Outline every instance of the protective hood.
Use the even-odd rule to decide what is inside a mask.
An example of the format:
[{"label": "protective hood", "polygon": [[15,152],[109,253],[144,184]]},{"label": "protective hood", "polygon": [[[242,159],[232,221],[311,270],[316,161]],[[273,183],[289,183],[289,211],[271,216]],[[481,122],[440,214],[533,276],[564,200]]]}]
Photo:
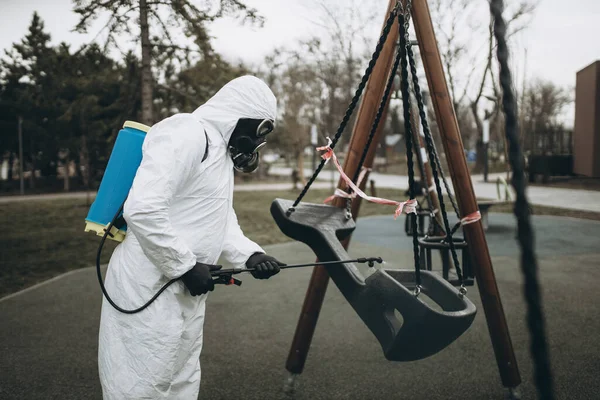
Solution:
[{"label": "protective hood", "polygon": [[[220,135],[227,143],[239,118],[275,118],[276,98],[264,83],[254,77],[244,77],[232,81],[192,115],[184,113],[174,115],[154,125],[144,140],[142,161],[138,169],[124,207],[124,218],[127,223],[127,235],[112,255],[105,281],[106,289],[117,304],[130,309],[147,302],[166,281],[182,276],[198,262],[215,265],[221,257],[235,268],[243,268],[252,254],[265,252],[260,246],[243,235],[232,205],[234,178],[233,162],[226,143],[221,143]],[[207,295],[193,296],[180,280],[166,288],[166,293],[157,297],[149,308],[138,314],[123,314],[114,309],[104,297],[100,322],[98,349],[98,369],[104,400],[143,399],[198,399],[201,376],[200,360]],[[208,135],[209,151],[205,153]]]},{"label": "protective hood", "polygon": [[244,76],[235,79],[226,84],[208,101],[193,112],[194,116],[204,123],[208,123],[218,130],[227,145],[239,118],[268,119],[275,121],[277,108],[276,98],[267,85],[261,80],[253,76]]}]

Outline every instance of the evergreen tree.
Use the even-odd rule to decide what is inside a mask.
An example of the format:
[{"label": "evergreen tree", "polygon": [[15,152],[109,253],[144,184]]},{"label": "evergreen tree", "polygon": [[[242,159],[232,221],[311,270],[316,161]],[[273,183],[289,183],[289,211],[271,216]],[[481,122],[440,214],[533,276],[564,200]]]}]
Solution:
[{"label": "evergreen tree", "polygon": [[[61,56],[57,69],[69,72],[62,76],[63,89],[59,98],[63,112],[59,119],[64,126],[61,138],[61,148],[68,161],[73,161],[77,163],[81,172],[81,182],[86,187],[97,183],[100,178],[98,174],[106,164],[116,135],[125,120],[134,118],[139,108],[139,85],[131,85],[131,82],[139,81],[136,67],[132,73],[130,64],[137,65],[137,60],[128,55],[124,65],[120,65],[105,55],[98,45],[93,45],[81,52],[71,55],[64,44],[60,52]],[[65,189],[68,189],[68,181],[65,181]]]},{"label": "evergreen tree", "polygon": [[[50,36],[44,32],[42,20],[34,13],[29,32],[21,42],[14,45],[0,65],[0,127],[2,131],[0,138],[0,154],[14,157],[18,153],[17,122],[19,116],[23,118],[24,155],[26,171],[40,170],[44,177],[56,176],[58,164],[66,166],[74,162],[80,179],[76,182],[90,188],[99,183],[117,133],[126,119],[136,119],[140,109],[140,85],[139,60],[131,54],[127,54],[123,62],[118,63],[106,56],[100,47],[94,44],[72,54],[68,44],[62,43],[55,48],[49,46]],[[69,190],[71,186],[69,175],[64,174],[64,189]]]},{"label": "evergreen tree", "polygon": [[248,73],[247,68],[243,65],[234,66],[225,61],[217,54],[212,54],[198,61],[193,67],[184,69],[179,73],[167,74],[166,84],[159,84],[156,93],[156,99],[161,107],[157,110],[159,118],[165,118],[175,112],[190,112],[206,101],[230,80]]},{"label": "evergreen tree", "polygon": [[[108,21],[105,27],[108,32],[106,46],[117,45],[117,37],[122,34],[131,34],[141,45],[141,95],[142,109],[141,122],[150,125],[154,122],[153,109],[153,88],[158,77],[153,75],[152,67],[162,67],[170,72],[180,64],[192,65],[198,58],[203,59],[214,54],[207,29],[207,24],[224,16],[241,16],[244,21],[261,22],[256,10],[247,7],[241,0],[219,0],[217,7],[211,7],[211,3],[203,2],[203,7],[197,7],[192,0],[166,0],[162,1],[134,0],[73,0],[75,12],[81,16],[75,29],[80,32],[86,32],[91,22],[104,13],[109,13]],[[177,45],[173,39],[173,28],[179,28],[195,44],[194,48]],[[133,20],[139,20],[139,25],[134,27]]]},{"label": "evergreen tree", "polygon": [[[23,118],[23,137],[24,163],[30,172],[30,184],[33,189],[35,185],[35,171],[41,166],[42,168],[49,163],[56,153],[55,142],[49,134],[53,121],[56,117],[57,111],[55,104],[56,94],[52,73],[55,60],[54,50],[49,46],[50,35],[44,31],[44,24],[38,14],[34,12],[27,36],[5,53],[8,59],[1,60],[0,67],[1,84],[0,95],[2,107],[4,111],[2,116],[6,124],[16,126],[16,122],[19,116]],[[17,153],[15,140],[9,140],[5,143],[11,147],[5,150]],[[3,135],[14,133],[16,129],[11,131],[3,132]]]}]

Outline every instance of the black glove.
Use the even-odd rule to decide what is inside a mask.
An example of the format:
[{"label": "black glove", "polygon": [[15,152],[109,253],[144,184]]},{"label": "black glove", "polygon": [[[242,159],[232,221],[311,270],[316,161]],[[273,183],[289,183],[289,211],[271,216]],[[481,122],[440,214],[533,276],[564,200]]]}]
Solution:
[{"label": "black glove", "polygon": [[274,258],[263,253],[255,253],[250,257],[246,263],[247,268],[254,269],[251,273],[255,279],[267,279],[276,274],[280,272],[280,266],[285,266],[286,264],[280,262]]},{"label": "black glove", "polygon": [[192,296],[201,295],[214,290],[214,281],[211,272],[220,270],[223,267],[219,265],[212,265],[200,263],[196,263],[194,267],[183,275],[181,279],[190,292]]}]

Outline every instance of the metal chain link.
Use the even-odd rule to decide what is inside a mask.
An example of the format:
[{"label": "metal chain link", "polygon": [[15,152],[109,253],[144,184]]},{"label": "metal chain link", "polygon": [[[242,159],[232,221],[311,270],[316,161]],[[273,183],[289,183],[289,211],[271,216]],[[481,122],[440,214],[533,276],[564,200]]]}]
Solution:
[{"label": "metal chain link", "polygon": [[[409,81],[409,70],[407,58],[407,50],[408,48],[406,40],[407,37],[406,30],[407,25],[403,14],[399,12],[400,37],[399,50],[401,54],[401,88],[403,107],[405,134],[404,132],[407,159],[407,163],[409,183],[409,196],[411,200],[415,198],[414,187],[413,141],[411,115],[411,103]],[[418,238],[417,216],[413,214],[408,216],[409,222],[412,226],[413,246],[413,253],[415,264],[415,296],[419,295],[421,288],[420,263],[420,256]]]},{"label": "metal chain link", "polygon": [[[383,96],[380,102],[379,107],[366,144],[358,164],[353,178],[353,182],[357,182],[371,145],[378,128],[381,120],[385,112],[387,104],[393,88],[394,79],[398,71],[400,63],[401,53],[398,48],[397,48],[393,66],[386,84]],[[347,211],[350,207],[353,199],[347,199]]]},{"label": "metal chain link", "polygon": [[[404,23],[405,37],[405,46],[409,61],[415,95],[425,138],[426,146],[430,160],[434,160],[431,164],[432,173],[435,183],[440,205],[440,209],[446,233],[446,239],[448,242],[459,282],[464,285],[463,277],[450,226],[447,214],[438,172],[439,164],[439,157],[434,145],[433,137],[430,131],[427,116],[425,112],[424,102],[419,82],[417,71],[416,64],[412,50],[408,29],[409,25],[407,22],[408,18],[405,17]],[[406,10],[409,13],[411,2],[412,1],[408,0]]]},{"label": "metal chain link", "polygon": [[[446,191],[451,202],[454,210],[458,218],[460,219],[460,214],[458,208],[451,190],[442,168],[439,156],[434,142],[432,142],[434,149],[435,155],[436,155],[435,159],[438,169],[440,175],[444,184]],[[410,41],[408,35],[408,30],[411,13],[412,7],[412,0],[407,0],[407,11],[405,14],[405,20],[406,30],[407,34],[406,41],[410,48]],[[409,57],[413,57],[412,48],[409,52]]]},{"label": "metal chain link", "polygon": [[[417,227],[417,214],[412,214],[413,248],[415,262],[416,282],[415,295],[418,296],[421,290],[420,267],[420,258]],[[404,46],[405,51],[404,58],[407,56],[410,47],[409,32],[409,23],[411,14],[412,0],[406,0],[406,8],[402,12],[402,16],[404,28],[404,37],[405,41]],[[412,165],[412,131],[408,131],[404,134],[411,137],[411,140],[406,140],[407,144],[411,142],[410,160],[407,158],[409,173],[409,194],[411,194],[411,199],[415,195],[413,192],[412,187],[414,183],[414,171]],[[410,93],[408,93],[408,67],[405,62],[402,68],[406,70],[405,74],[403,70],[403,77],[406,81],[406,85],[407,95],[409,99],[408,105],[409,109],[409,119],[411,110],[410,101]],[[402,40],[400,44],[402,47]]]},{"label": "metal chain link", "polygon": [[404,17],[404,23],[405,33],[406,45],[408,46],[410,45],[409,36],[409,32],[410,20],[412,8],[412,0],[407,0],[406,3],[406,9],[402,11],[402,13]]},{"label": "metal chain link", "polygon": [[[460,219],[460,214],[458,208],[451,190],[442,168],[439,156],[434,142],[432,142],[434,148],[434,152],[436,156],[434,160],[436,163],[447,193],[457,217]],[[404,12],[406,36],[406,43],[410,48],[409,31],[409,24],[411,15],[412,5],[412,0],[407,0],[406,12]],[[411,48],[409,51],[409,57],[413,57],[412,50]]]}]

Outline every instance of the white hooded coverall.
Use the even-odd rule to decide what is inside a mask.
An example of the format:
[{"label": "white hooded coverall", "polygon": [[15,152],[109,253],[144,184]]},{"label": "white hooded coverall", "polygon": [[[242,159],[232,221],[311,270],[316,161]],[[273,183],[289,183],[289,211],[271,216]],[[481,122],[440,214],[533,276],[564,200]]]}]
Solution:
[{"label": "white hooded coverall", "polygon": [[[121,308],[134,309],[145,303],[168,281],[181,276],[199,262],[215,265],[221,255],[236,268],[241,268],[253,253],[265,251],[242,234],[232,204],[234,180],[233,163],[226,147],[239,118],[266,119],[276,120],[276,98],[265,83],[255,77],[245,76],[232,80],[202,106],[190,114],[177,114],[158,123],[150,129],[143,144],[143,157],[124,207],[124,215],[128,229],[125,240],[116,248],[110,260],[105,283],[109,295]],[[201,376],[199,359],[203,342],[203,327],[207,295],[191,296],[182,281],[176,281],[146,309],[136,314],[119,313],[103,298],[99,336],[98,364],[104,399],[197,399]],[[203,162],[206,146],[206,136],[208,140],[208,157]]]}]

